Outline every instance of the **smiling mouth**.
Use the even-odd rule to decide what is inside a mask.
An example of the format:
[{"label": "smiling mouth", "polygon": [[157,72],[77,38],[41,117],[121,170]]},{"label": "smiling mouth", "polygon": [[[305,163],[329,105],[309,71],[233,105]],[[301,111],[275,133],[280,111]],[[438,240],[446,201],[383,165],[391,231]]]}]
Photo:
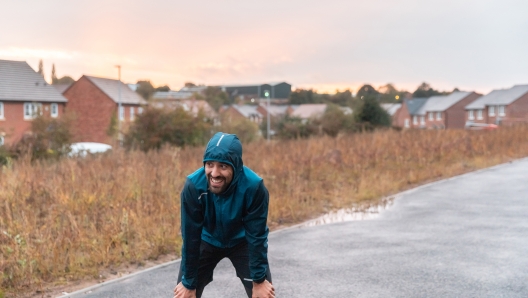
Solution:
[{"label": "smiling mouth", "polygon": [[225,179],[219,178],[210,178],[210,183],[212,187],[219,187],[223,184],[224,180]]}]

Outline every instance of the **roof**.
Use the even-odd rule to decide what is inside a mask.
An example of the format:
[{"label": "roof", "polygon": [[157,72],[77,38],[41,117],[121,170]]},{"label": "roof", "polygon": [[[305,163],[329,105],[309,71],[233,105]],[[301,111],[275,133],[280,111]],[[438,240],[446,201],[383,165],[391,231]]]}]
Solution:
[{"label": "roof", "polygon": [[321,116],[325,111],[328,105],[324,104],[300,104],[299,107],[295,109],[291,115],[293,117],[298,117],[304,119]]},{"label": "roof", "polygon": [[252,116],[256,116],[261,118],[264,116],[257,111],[257,106],[253,105],[233,105],[231,106],[235,109],[245,117],[248,118]]},{"label": "roof", "polygon": [[[119,103],[120,100],[122,104],[147,104],[147,102],[138,94],[129,88],[128,85],[120,81],[112,79],[94,77],[92,76],[84,76],[97,86],[101,90],[108,96],[116,103]],[[119,97],[119,92],[121,93],[120,98]]]},{"label": "roof", "polygon": [[516,85],[509,89],[504,89],[494,90],[488,94],[481,97],[471,103],[464,108],[468,110],[471,109],[483,109],[487,106],[492,105],[509,105],[528,92],[528,85]]},{"label": "roof", "polygon": [[[286,114],[288,107],[287,105],[270,105],[269,107],[269,111],[270,115],[277,116]],[[267,104],[261,103],[260,106],[264,108],[266,110],[268,110]]]},{"label": "roof", "polygon": [[448,109],[455,104],[459,102],[472,93],[470,92],[458,92],[454,92],[449,95],[445,96],[435,96],[431,98],[436,98],[438,99],[428,101],[425,108],[427,112],[442,112]]},{"label": "roof", "polygon": [[216,112],[205,100],[192,100],[188,100],[174,101],[163,101],[151,102],[150,105],[156,108],[164,108],[175,109],[181,106],[186,112],[190,112],[193,116],[197,116],[199,111],[202,110],[208,118],[214,118],[218,116]]},{"label": "roof", "polygon": [[168,99],[187,99],[191,97],[194,93],[195,92],[185,91],[158,91],[153,94],[152,98],[155,99],[159,100]]},{"label": "roof", "polygon": [[220,87],[228,88],[245,87],[256,87],[266,85],[275,86],[281,84],[286,84],[291,85],[286,82],[282,81],[283,82],[273,82],[258,84],[245,84],[227,85],[221,85]]},{"label": "roof", "polygon": [[53,86],[47,83],[41,75],[36,72],[24,61],[20,61],[0,60],[0,100],[13,101],[46,102],[67,102],[67,99],[60,94]]},{"label": "roof", "polygon": [[429,99],[427,98],[414,98],[412,99],[405,99],[405,102],[409,111],[410,116],[411,115],[415,115],[419,110],[426,102]]},{"label": "roof", "polygon": [[402,104],[398,103],[383,103],[382,102],[381,107],[386,110],[389,115],[392,116],[397,112],[397,110],[401,108]]},{"label": "roof", "polygon": [[61,94],[63,94],[66,89],[70,87],[73,84],[53,84],[55,85],[51,85]]}]

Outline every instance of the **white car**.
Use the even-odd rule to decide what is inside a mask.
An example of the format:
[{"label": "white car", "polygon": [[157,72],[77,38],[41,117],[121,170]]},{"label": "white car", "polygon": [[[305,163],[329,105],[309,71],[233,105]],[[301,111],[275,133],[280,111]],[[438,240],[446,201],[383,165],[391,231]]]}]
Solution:
[{"label": "white car", "polygon": [[71,148],[70,156],[86,156],[87,153],[95,154],[96,153],[102,153],[112,149],[112,146],[108,145],[108,144],[92,142],[78,142],[80,143],[75,143],[71,144],[70,148]]}]

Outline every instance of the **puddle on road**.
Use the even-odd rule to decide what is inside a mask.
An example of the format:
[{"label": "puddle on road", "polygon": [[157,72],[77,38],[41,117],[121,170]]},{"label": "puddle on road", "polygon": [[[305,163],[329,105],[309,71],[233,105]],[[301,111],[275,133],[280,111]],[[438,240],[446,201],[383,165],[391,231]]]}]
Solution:
[{"label": "puddle on road", "polygon": [[374,219],[378,217],[382,211],[386,210],[392,206],[395,199],[395,197],[388,197],[382,201],[379,205],[374,206],[370,205],[361,206],[349,208],[345,208],[330,212],[311,221],[307,222],[304,226],[315,226],[333,223],[349,221],[366,220]]}]

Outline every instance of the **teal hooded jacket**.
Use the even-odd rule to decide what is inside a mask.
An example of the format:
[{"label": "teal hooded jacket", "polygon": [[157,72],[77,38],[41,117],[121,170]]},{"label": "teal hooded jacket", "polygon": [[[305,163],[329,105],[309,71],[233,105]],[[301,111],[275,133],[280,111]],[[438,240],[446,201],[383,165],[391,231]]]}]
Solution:
[{"label": "teal hooded jacket", "polygon": [[197,277],[201,240],[220,248],[230,248],[244,241],[248,242],[249,254],[250,278],[257,283],[262,282],[266,277],[266,271],[268,267],[267,255],[269,230],[267,226],[269,195],[262,178],[242,163],[242,144],[236,135],[219,132],[215,134],[209,142],[204,153],[203,162],[216,161],[228,164],[233,168],[233,178],[227,189],[221,194],[214,194],[208,190],[208,183],[204,166],[187,177],[185,185],[181,193],[181,228],[183,240],[182,257],[182,284],[189,289],[195,289],[197,285]]}]

